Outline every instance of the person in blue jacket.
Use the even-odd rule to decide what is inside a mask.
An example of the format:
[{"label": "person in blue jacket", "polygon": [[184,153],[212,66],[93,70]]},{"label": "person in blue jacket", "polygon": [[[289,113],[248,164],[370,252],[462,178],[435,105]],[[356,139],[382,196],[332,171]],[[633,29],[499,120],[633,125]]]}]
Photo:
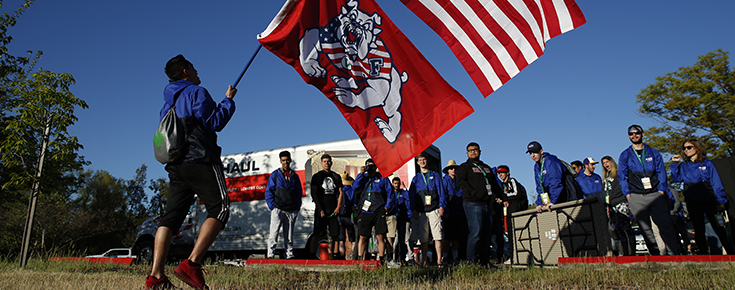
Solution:
[{"label": "person in blue jacket", "polygon": [[[428,265],[427,257],[429,241],[429,229],[433,238],[437,255],[441,255],[443,234],[442,217],[447,206],[446,201],[446,192],[440,174],[429,169],[427,155],[422,152],[415,158],[420,170],[414,177],[409,188],[409,195],[411,202],[413,212],[415,212],[414,218],[418,219],[418,236],[421,243],[421,253],[424,266]],[[437,264],[440,268],[443,266],[441,258],[437,258]]]},{"label": "person in blue jacket", "polygon": [[443,221],[444,238],[445,239],[443,257],[447,257],[456,264],[465,257],[460,257],[460,248],[466,247],[467,231],[467,219],[463,207],[463,194],[456,180],[456,168],[460,166],[457,165],[455,160],[449,160],[448,165],[442,170],[445,174],[443,178],[443,183],[447,193],[447,207],[444,212]]},{"label": "person in blue jacket", "polygon": [[268,207],[271,211],[270,220],[270,228],[268,240],[267,258],[272,259],[278,242],[278,234],[281,228],[283,228],[283,236],[286,247],[286,259],[290,259],[294,258],[293,249],[293,233],[295,224],[302,202],[303,191],[300,177],[289,167],[292,161],[290,152],[286,151],[279,152],[279,159],[282,167],[272,172],[268,180],[265,195],[265,199]]},{"label": "person in blue jacket", "polygon": [[676,230],[669,212],[669,203],[673,200],[673,196],[667,196],[668,189],[666,172],[663,160],[659,151],[643,143],[644,131],[640,125],[631,125],[628,129],[628,136],[632,144],[621,153],[619,159],[618,176],[623,193],[628,199],[631,212],[637,221],[644,234],[644,239],[651,255],[657,255],[661,254],[656,243],[655,237],[651,227],[651,219],[658,227],[668,255],[679,255],[679,242],[676,236]]},{"label": "person in blue jacket", "polygon": [[167,164],[165,168],[169,175],[170,185],[167,205],[155,237],[155,247],[151,272],[145,282],[145,289],[175,288],[164,272],[167,254],[174,234],[178,231],[186,216],[196,193],[207,209],[207,217],[202,225],[194,247],[187,260],[183,261],[173,272],[177,277],[194,288],[203,288],[207,287],[203,278],[201,264],[207,251],[229,218],[229,198],[223,173],[223,166],[220,158],[221,150],[217,143],[217,132],[221,131],[228,123],[235,111],[234,95],[238,91],[230,86],[225,94],[225,98],[218,104],[214,101],[207,90],[200,86],[201,82],[193,65],[180,54],[166,62],[165,73],[170,79],[164,90],[164,104],[160,112],[160,121],[173,106],[186,132],[185,141],[187,145],[183,151],[180,158]]},{"label": "person in blue jacket", "polygon": [[601,194],[602,190],[602,180],[601,176],[595,173],[596,165],[598,162],[591,157],[586,157],[583,162],[583,166],[584,170],[577,176],[576,180],[580,186],[583,192],[585,198],[598,197],[600,202],[606,202]]},{"label": "person in blue jacket", "polygon": [[393,207],[394,199],[393,188],[389,179],[384,177],[377,171],[377,167],[372,159],[367,159],[362,173],[358,174],[353,184],[356,193],[360,193],[359,199],[355,197],[358,201],[356,205],[359,209],[357,220],[359,237],[358,250],[358,259],[361,260],[365,259],[365,253],[367,249],[367,244],[374,227],[377,240],[378,240],[378,253],[380,261],[384,261],[385,251],[385,235],[387,231],[386,214],[389,208]]},{"label": "person in blue jacket", "polygon": [[728,254],[735,254],[732,244],[728,242],[727,234],[725,228],[718,223],[715,214],[724,210],[727,199],[726,194],[718,173],[713,163],[708,159],[706,150],[701,142],[695,139],[689,139],[683,143],[683,150],[686,157],[683,160],[681,155],[674,155],[670,166],[672,181],[684,183],[684,196],[695,233],[695,240],[698,247],[698,254],[705,255],[710,253],[705,232],[705,226],[704,217],[706,216]]},{"label": "person in blue jacket", "polygon": [[408,250],[414,248],[410,238],[411,232],[410,222],[412,217],[412,211],[410,205],[410,199],[408,195],[408,191],[404,188],[402,188],[402,182],[399,177],[395,176],[391,182],[394,190],[395,200],[394,212],[388,214],[395,216],[396,224],[396,235],[391,242],[391,236],[388,236],[389,243],[392,247],[392,256],[388,264],[389,268],[395,268],[401,264],[405,264],[407,256],[411,259],[413,259],[413,252]]},{"label": "person in blue jacket", "polygon": [[347,171],[343,171],[340,175],[342,180],[344,196],[343,199],[338,217],[340,227],[339,230],[339,252],[342,258],[349,260],[355,259],[352,254],[355,252],[356,239],[355,228],[352,218],[354,203],[354,189],[352,186],[354,180]]},{"label": "person in blue jacket", "polygon": [[536,186],[536,191],[538,194],[536,202],[538,213],[545,209],[551,211],[554,204],[566,201],[566,194],[562,180],[563,170],[567,169],[556,156],[543,151],[541,144],[535,141],[531,141],[527,147],[527,151],[534,162],[534,174]]}]

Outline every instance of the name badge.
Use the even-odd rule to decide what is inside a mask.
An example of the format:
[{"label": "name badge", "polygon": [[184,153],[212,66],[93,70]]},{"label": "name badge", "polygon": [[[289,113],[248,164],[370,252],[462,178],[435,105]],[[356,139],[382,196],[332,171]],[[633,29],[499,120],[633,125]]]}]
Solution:
[{"label": "name badge", "polygon": [[724,227],[726,224],[725,216],[721,213],[717,213],[716,215],[715,213],[715,218],[719,227]]},{"label": "name badge", "polygon": [[541,195],[542,203],[545,205],[549,204],[550,202],[549,194],[547,193],[542,193]]},{"label": "name badge", "polygon": [[652,189],[652,186],[651,181],[649,177],[644,177],[640,179],[644,187],[644,189]]},{"label": "name badge", "polygon": [[363,211],[368,211],[369,207],[370,209],[371,202],[369,200],[365,200],[367,201],[364,201],[362,208]]},{"label": "name badge", "polygon": [[491,185],[487,184],[486,187],[486,188],[488,195],[492,195],[492,190]]},{"label": "name badge", "polygon": [[427,205],[427,206],[432,204],[432,200],[431,196],[428,195],[424,197],[425,201],[424,199],[425,203],[423,204]]},{"label": "name badge", "polygon": [[606,203],[609,204],[610,204],[610,199],[609,195],[606,195]]},{"label": "name badge", "polygon": [[503,207],[503,215],[506,216],[507,216],[507,207]]}]

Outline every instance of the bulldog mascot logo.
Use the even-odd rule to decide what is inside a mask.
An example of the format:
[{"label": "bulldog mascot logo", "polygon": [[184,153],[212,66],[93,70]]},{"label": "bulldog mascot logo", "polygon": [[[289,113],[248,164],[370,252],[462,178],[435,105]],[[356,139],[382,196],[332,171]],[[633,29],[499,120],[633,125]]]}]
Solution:
[{"label": "bulldog mascot logo", "polygon": [[340,14],[330,20],[326,26],[308,29],[300,40],[299,60],[304,74],[314,78],[325,78],[327,74],[326,68],[318,61],[321,54],[329,60],[329,65],[336,67],[342,74],[329,76],[336,86],[333,91],[338,100],[347,107],[365,110],[376,107],[382,107],[388,120],[378,117],[373,120],[387,141],[394,144],[401,131],[401,114],[399,110],[402,102],[401,87],[408,79],[408,75],[405,71],[400,74],[392,62],[390,53],[380,38],[382,17],[375,12],[371,15],[358,8],[359,4],[358,0],[349,0],[341,9]]}]

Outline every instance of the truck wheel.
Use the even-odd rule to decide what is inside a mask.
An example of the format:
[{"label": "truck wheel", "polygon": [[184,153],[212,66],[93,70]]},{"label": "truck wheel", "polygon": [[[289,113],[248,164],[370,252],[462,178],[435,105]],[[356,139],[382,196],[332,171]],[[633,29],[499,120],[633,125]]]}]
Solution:
[{"label": "truck wheel", "polygon": [[146,239],[137,244],[136,247],[137,262],[143,264],[150,264],[152,261],[153,252],[154,248],[154,242],[150,239]]}]

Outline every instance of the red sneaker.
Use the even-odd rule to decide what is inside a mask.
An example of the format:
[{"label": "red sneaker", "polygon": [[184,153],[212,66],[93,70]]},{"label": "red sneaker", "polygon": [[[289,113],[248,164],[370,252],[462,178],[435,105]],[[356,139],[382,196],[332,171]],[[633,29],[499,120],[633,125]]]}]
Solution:
[{"label": "red sneaker", "polygon": [[145,285],[145,289],[155,290],[172,289],[180,289],[173,285],[167,277],[168,276],[163,276],[162,278],[158,279],[150,275],[146,277]]},{"label": "red sneaker", "polygon": [[174,271],[175,276],[189,285],[195,289],[210,289],[205,283],[201,266],[193,266],[191,261],[187,259],[178,266]]}]

